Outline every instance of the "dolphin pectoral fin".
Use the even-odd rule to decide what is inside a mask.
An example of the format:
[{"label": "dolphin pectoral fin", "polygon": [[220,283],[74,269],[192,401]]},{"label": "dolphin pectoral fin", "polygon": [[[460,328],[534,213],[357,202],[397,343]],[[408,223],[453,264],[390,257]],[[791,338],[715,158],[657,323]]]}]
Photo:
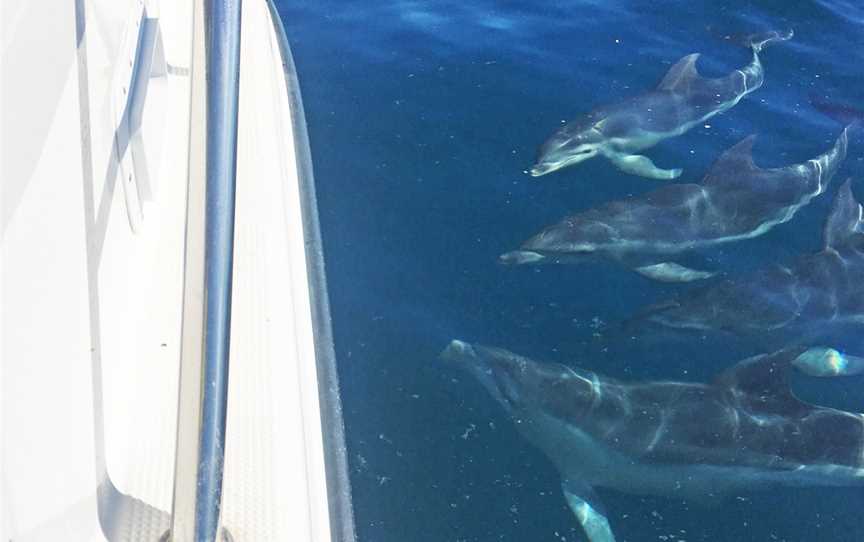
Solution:
[{"label": "dolphin pectoral fin", "polygon": [[576,517],[586,534],[590,542],[616,542],[602,505],[593,489],[586,483],[565,478],[562,482],[562,490],[569,507]]},{"label": "dolphin pectoral fin", "polygon": [[669,169],[662,169],[658,167],[647,157],[643,155],[613,154],[606,155],[617,169],[627,173],[657,180],[671,180],[680,176],[682,172],[681,168]]},{"label": "dolphin pectoral fin", "polygon": [[810,376],[823,377],[846,376],[864,373],[864,358],[852,355],[844,354],[833,348],[827,347],[811,347],[792,361],[793,365],[802,372]]},{"label": "dolphin pectoral fin", "polygon": [[665,262],[661,263],[635,268],[636,272],[648,278],[661,282],[688,282],[707,279],[716,275],[716,272],[701,271],[689,268],[673,262]]}]

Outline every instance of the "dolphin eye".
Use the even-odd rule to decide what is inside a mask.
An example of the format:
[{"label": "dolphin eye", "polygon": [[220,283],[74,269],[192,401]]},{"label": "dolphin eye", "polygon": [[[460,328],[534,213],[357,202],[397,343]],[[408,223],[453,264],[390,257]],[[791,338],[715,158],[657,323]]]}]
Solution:
[{"label": "dolphin eye", "polygon": [[591,146],[581,145],[570,151],[574,154],[578,156],[585,155],[592,153],[594,149]]}]

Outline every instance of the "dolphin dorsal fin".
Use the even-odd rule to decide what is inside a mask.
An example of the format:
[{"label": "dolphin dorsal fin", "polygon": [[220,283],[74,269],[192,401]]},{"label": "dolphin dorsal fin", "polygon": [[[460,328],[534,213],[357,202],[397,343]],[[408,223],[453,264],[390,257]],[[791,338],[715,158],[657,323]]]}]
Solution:
[{"label": "dolphin dorsal fin", "polygon": [[826,248],[844,244],[849,238],[857,233],[861,233],[862,214],[862,206],[855,198],[851,188],[851,179],[847,179],[839,189],[835,196],[830,213],[826,221],[823,234],[824,243]]},{"label": "dolphin dorsal fin", "polygon": [[752,172],[760,169],[753,160],[752,149],[757,136],[750,135],[745,138],[727,150],[714,162],[709,171],[703,184],[719,184],[730,181],[740,181],[742,178],[740,174]]},{"label": "dolphin dorsal fin", "polygon": [[659,84],[657,88],[660,90],[673,91],[687,84],[694,79],[699,78],[699,74],[696,68],[696,63],[700,55],[698,52],[684,57],[671,67]]},{"label": "dolphin dorsal fin", "polygon": [[793,393],[789,384],[788,369],[804,348],[782,350],[774,353],[755,356],[741,361],[717,376],[713,384],[733,391],[741,403],[756,411],[776,413],[788,413],[797,411],[807,407]]}]

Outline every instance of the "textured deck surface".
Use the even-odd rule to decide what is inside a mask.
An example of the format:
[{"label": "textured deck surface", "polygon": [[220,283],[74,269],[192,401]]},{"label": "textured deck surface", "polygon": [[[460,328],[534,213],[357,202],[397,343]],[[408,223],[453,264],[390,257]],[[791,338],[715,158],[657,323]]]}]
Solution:
[{"label": "textured deck surface", "polygon": [[[68,540],[154,541],[167,529],[171,512],[180,343],[189,105],[190,7],[165,3],[159,16],[169,73],[150,81],[144,131],[154,188],[138,232],[131,230],[117,165],[112,163],[111,88],[125,34],[114,28],[131,17],[115,3],[84,1],[85,38],[77,53],[72,49],[61,69],[68,79],[55,82],[57,114],[36,126],[46,141],[39,156],[25,156],[11,164],[28,178],[4,195],[3,238],[4,280],[4,335],[15,338],[3,346],[4,362],[3,400],[5,429],[4,460],[11,468],[3,483],[2,535],[17,541]],[[223,522],[236,541],[329,540],[325,508],[309,504],[308,493],[321,493],[324,477],[307,276],[290,110],[278,39],[265,0],[243,1],[234,302]],[[75,14],[71,8],[57,20],[58,35],[75,44]],[[25,28],[31,10],[15,5],[11,10]],[[159,115],[159,122],[147,122],[147,115]]]}]

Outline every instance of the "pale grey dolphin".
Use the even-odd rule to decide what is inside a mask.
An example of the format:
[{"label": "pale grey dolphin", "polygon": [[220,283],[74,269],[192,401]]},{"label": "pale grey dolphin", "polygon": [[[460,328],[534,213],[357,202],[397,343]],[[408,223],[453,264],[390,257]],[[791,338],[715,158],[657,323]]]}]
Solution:
[{"label": "pale grey dolphin", "polygon": [[727,151],[714,163],[701,183],[667,185],[640,196],[608,203],[568,217],[531,238],[517,250],[501,255],[501,262],[508,264],[543,263],[577,263],[596,258],[610,259],[628,266],[652,279],[673,282],[690,281],[710,277],[713,273],[688,268],[674,261],[685,252],[760,236],[779,224],[790,221],[799,209],[824,192],[846,155],[848,136],[846,127],[828,152],[803,163],[769,169],[758,168],[752,157],[753,136],[748,137]]},{"label": "pale grey dolphin", "polygon": [[720,375],[713,383],[661,382],[626,383],[554,363],[542,363],[503,350],[453,341],[442,354],[442,358],[471,372],[508,413],[523,436],[546,453],[561,474],[563,494],[591,542],[611,542],[615,539],[606,514],[593,488],[607,488],[631,494],[655,495],[686,499],[708,504],[733,492],[758,490],[788,486],[864,486],[864,415],[807,404],[796,398],[787,385],[787,367],[797,365],[803,349],[790,349],[746,359]]},{"label": "pale grey dolphin", "polygon": [[681,135],[697,125],[737,104],[743,97],[759,88],[764,82],[764,71],[759,58],[760,50],[769,44],[790,39],[793,34],[791,30],[784,33],[774,31],[752,36],[747,40],[753,51],[752,61],[746,66],[720,78],[704,78],[697,73],[696,64],[699,54],[687,55],[674,65],[653,91],[617,104],[598,108],[560,128],[541,146],[537,161],[530,171],[531,176],[540,176],[584,161],[598,155],[606,157],[621,171],[654,179],[673,179],[681,175],[681,169],[660,169],[647,157],[636,153],[654,146],[663,140]]},{"label": "pale grey dolphin", "polygon": [[[860,339],[864,326],[864,227],[862,223],[862,207],[856,200],[851,189],[851,181],[847,180],[838,190],[823,230],[823,248],[818,252],[802,255],[788,262],[773,264],[739,276],[733,276],[646,308],[630,322],[651,330],[655,326],[683,330],[727,332],[766,344],[787,344],[802,339],[812,343],[828,339],[833,343],[841,337],[860,343],[848,345],[854,354],[864,354],[864,339]],[[846,373],[862,366],[852,357],[834,357]]]}]

